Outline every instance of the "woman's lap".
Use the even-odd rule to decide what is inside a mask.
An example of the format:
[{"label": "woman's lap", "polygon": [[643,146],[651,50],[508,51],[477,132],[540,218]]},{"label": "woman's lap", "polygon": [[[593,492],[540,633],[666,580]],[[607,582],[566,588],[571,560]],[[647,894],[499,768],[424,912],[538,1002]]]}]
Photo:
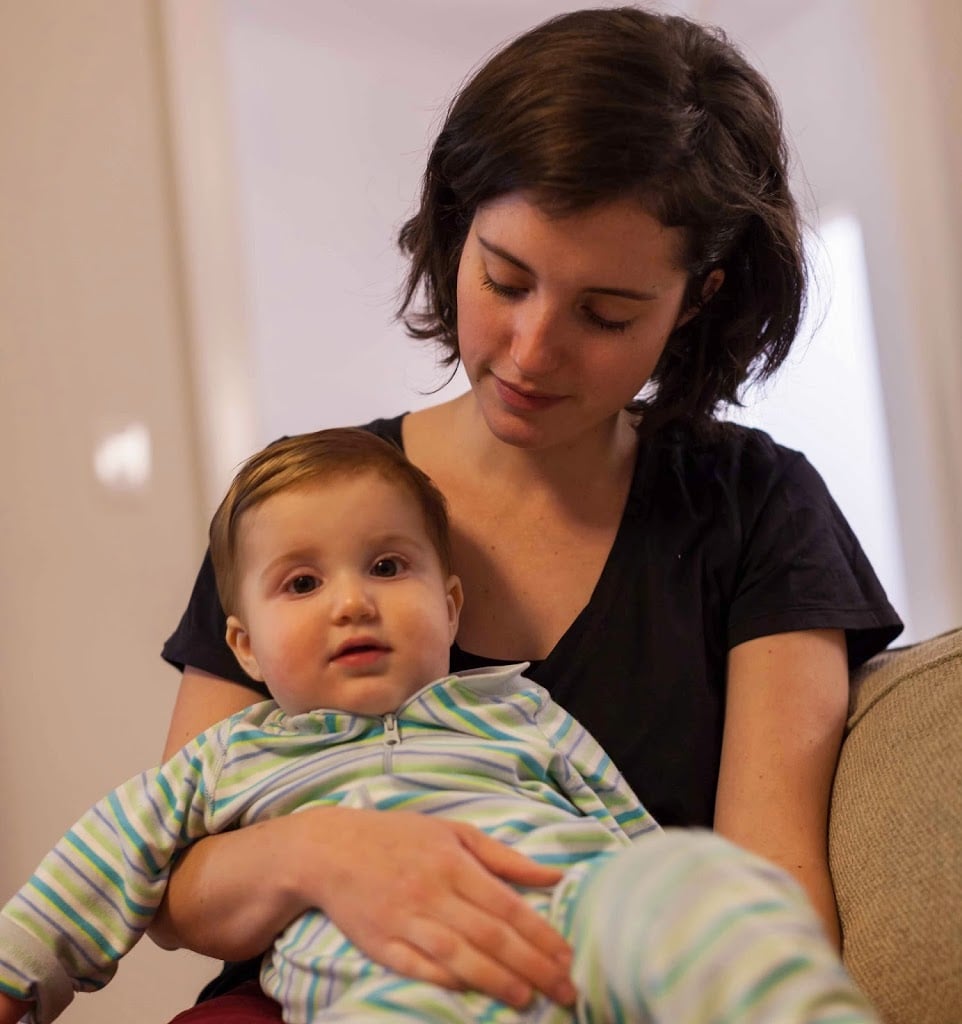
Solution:
[{"label": "woman's lap", "polygon": [[282,1018],[280,1006],[262,993],[259,984],[255,981],[241,983],[234,991],[206,1001],[188,1009],[177,1015],[169,1024],[256,1024],[256,1022],[280,1022]]}]

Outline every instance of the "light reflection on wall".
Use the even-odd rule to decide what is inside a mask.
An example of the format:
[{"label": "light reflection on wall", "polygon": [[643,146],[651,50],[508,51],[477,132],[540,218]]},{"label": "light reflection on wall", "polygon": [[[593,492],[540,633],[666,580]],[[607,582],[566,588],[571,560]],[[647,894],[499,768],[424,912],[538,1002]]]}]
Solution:
[{"label": "light reflection on wall", "polygon": [[93,467],[96,478],[107,490],[123,492],[139,491],[146,486],[151,476],[152,452],[150,433],[144,423],[134,422],[117,431],[106,434],[96,445],[93,455]]}]

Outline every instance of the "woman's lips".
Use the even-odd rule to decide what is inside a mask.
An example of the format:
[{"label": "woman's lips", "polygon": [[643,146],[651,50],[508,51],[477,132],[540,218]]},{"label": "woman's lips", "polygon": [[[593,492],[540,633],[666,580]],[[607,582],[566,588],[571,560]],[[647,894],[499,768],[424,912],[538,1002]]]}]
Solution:
[{"label": "woman's lips", "polygon": [[495,375],[492,375],[499,399],[508,407],[521,411],[540,411],[550,408],[563,400],[563,396],[522,389],[507,383]]}]

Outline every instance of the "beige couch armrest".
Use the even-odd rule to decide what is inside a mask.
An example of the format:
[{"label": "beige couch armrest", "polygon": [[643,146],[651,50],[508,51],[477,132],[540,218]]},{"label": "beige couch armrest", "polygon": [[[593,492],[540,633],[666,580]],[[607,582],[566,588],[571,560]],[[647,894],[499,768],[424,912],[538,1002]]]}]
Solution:
[{"label": "beige couch armrest", "polygon": [[833,789],[829,835],[830,862],[843,932],[843,956],[846,966],[889,1024],[958,1024],[962,1019],[962,630],[956,630],[910,647],[882,653],[854,674],[849,722]]}]

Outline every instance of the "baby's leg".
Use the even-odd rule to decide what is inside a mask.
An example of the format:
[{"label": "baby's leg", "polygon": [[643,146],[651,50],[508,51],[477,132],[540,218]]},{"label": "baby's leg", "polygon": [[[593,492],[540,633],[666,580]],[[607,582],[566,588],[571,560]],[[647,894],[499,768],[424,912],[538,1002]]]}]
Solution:
[{"label": "baby's leg", "polygon": [[773,1024],[870,1024],[879,1020],[840,964],[801,888],[783,871],[707,831],[671,830],[643,838],[629,850],[605,858],[576,889],[570,904],[557,907],[565,915],[564,928],[575,946],[573,976],[582,998],[581,1019],[589,1022],[632,1021],[654,1024]]}]

